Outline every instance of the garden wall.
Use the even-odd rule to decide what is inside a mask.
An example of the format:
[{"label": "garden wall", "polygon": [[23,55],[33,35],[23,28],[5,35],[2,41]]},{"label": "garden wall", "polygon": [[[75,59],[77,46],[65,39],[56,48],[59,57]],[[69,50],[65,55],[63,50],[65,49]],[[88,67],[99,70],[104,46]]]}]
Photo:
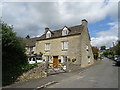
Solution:
[{"label": "garden wall", "polygon": [[30,79],[40,78],[48,76],[47,75],[45,71],[45,64],[38,64],[37,66],[32,69],[28,71],[23,73],[20,77],[18,77],[17,81],[26,81]]}]

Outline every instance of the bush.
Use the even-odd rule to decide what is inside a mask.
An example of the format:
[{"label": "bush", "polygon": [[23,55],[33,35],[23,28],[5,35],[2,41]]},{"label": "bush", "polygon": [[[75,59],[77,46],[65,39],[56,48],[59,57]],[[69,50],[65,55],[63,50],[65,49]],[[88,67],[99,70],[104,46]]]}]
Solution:
[{"label": "bush", "polygon": [[72,62],[75,62],[77,60],[74,58],[73,57]]},{"label": "bush", "polygon": [[3,26],[1,27],[2,29],[2,84],[3,86],[9,84],[10,84],[16,80],[18,76],[22,74],[23,70],[22,72],[22,67],[28,64],[26,55],[25,54],[25,46],[22,40],[15,35],[17,34],[12,31],[13,29],[13,27],[9,26],[6,24],[2,22],[0,22],[0,26]]},{"label": "bush", "polygon": [[92,45],[92,50],[94,58],[96,61],[98,59],[98,55],[99,49],[97,47],[93,46]]},{"label": "bush", "polygon": [[35,65],[36,67],[38,63],[34,63],[36,64],[31,64],[23,65],[22,67],[22,71],[25,72],[35,67]]},{"label": "bush", "polygon": [[69,57],[68,59],[69,63],[71,60]]}]

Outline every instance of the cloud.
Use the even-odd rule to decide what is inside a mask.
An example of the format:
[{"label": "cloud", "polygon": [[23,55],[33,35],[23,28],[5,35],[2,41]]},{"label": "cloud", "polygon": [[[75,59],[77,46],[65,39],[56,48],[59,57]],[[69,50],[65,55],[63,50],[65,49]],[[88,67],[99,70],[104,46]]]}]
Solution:
[{"label": "cloud", "polygon": [[94,38],[96,37],[92,37],[91,40],[91,44],[94,46],[100,47],[104,45],[108,47],[112,47],[113,45],[113,41],[115,43],[118,39],[118,23],[116,22],[113,22],[106,24],[111,26],[111,28],[109,30],[103,31],[97,33],[98,37]]},{"label": "cloud", "polygon": [[104,19],[108,16],[109,16],[113,19],[116,19],[117,17],[117,2],[110,2],[111,0],[106,2],[103,0],[100,1],[102,2],[90,2],[87,0],[85,1],[87,2],[35,2],[37,3],[33,2],[27,3],[29,2],[23,3],[12,2],[10,3],[4,3],[3,6],[3,19],[6,23],[14,25],[14,31],[18,33],[16,34],[19,36],[25,37],[28,34],[33,37],[33,36],[37,36],[44,32],[44,28],[47,27],[48,27],[53,30],[55,30],[61,28],[66,25],[69,26],[71,26],[81,24],[81,20],[84,18],[88,20],[89,23],[95,23]]}]

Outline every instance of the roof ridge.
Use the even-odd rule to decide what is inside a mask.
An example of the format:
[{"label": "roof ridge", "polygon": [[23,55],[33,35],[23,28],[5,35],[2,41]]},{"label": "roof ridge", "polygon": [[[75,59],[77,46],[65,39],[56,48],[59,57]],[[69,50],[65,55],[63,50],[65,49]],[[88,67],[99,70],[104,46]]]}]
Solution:
[{"label": "roof ridge", "polygon": [[[78,26],[83,26],[81,25],[77,25],[75,26],[69,26],[71,27],[66,26],[67,28],[77,27]],[[62,30],[62,28],[57,30],[51,31],[53,32]],[[65,26],[64,26],[64,27],[65,27]]]}]

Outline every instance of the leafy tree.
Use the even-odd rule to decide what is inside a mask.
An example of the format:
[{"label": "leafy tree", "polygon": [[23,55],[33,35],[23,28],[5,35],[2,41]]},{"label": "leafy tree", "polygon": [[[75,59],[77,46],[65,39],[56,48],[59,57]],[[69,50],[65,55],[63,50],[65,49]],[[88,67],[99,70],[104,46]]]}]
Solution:
[{"label": "leafy tree", "polygon": [[120,55],[120,40],[118,40],[116,45],[115,46],[110,48],[111,51],[113,51],[114,55]]},{"label": "leafy tree", "polygon": [[96,47],[92,46],[93,56],[94,54],[94,59],[98,60],[96,59],[98,59],[98,55],[99,49]]},{"label": "leafy tree", "polygon": [[101,46],[101,50],[106,50],[106,46]]},{"label": "leafy tree", "polygon": [[117,44],[115,47],[115,53],[118,55],[120,55],[120,39],[119,41],[118,39]]},{"label": "leafy tree", "polygon": [[13,29],[13,27],[12,26],[8,26],[8,25],[2,22],[0,22],[0,25],[2,29],[2,82],[3,86],[9,84],[13,82],[17,79],[18,76],[22,74],[22,67],[23,65],[27,65],[27,61],[25,53],[25,46],[22,40],[15,35],[17,34],[12,31]]},{"label": "leafy tree", "polygon": [[28,39],[31,37],[28,35],[25,37]]}]

